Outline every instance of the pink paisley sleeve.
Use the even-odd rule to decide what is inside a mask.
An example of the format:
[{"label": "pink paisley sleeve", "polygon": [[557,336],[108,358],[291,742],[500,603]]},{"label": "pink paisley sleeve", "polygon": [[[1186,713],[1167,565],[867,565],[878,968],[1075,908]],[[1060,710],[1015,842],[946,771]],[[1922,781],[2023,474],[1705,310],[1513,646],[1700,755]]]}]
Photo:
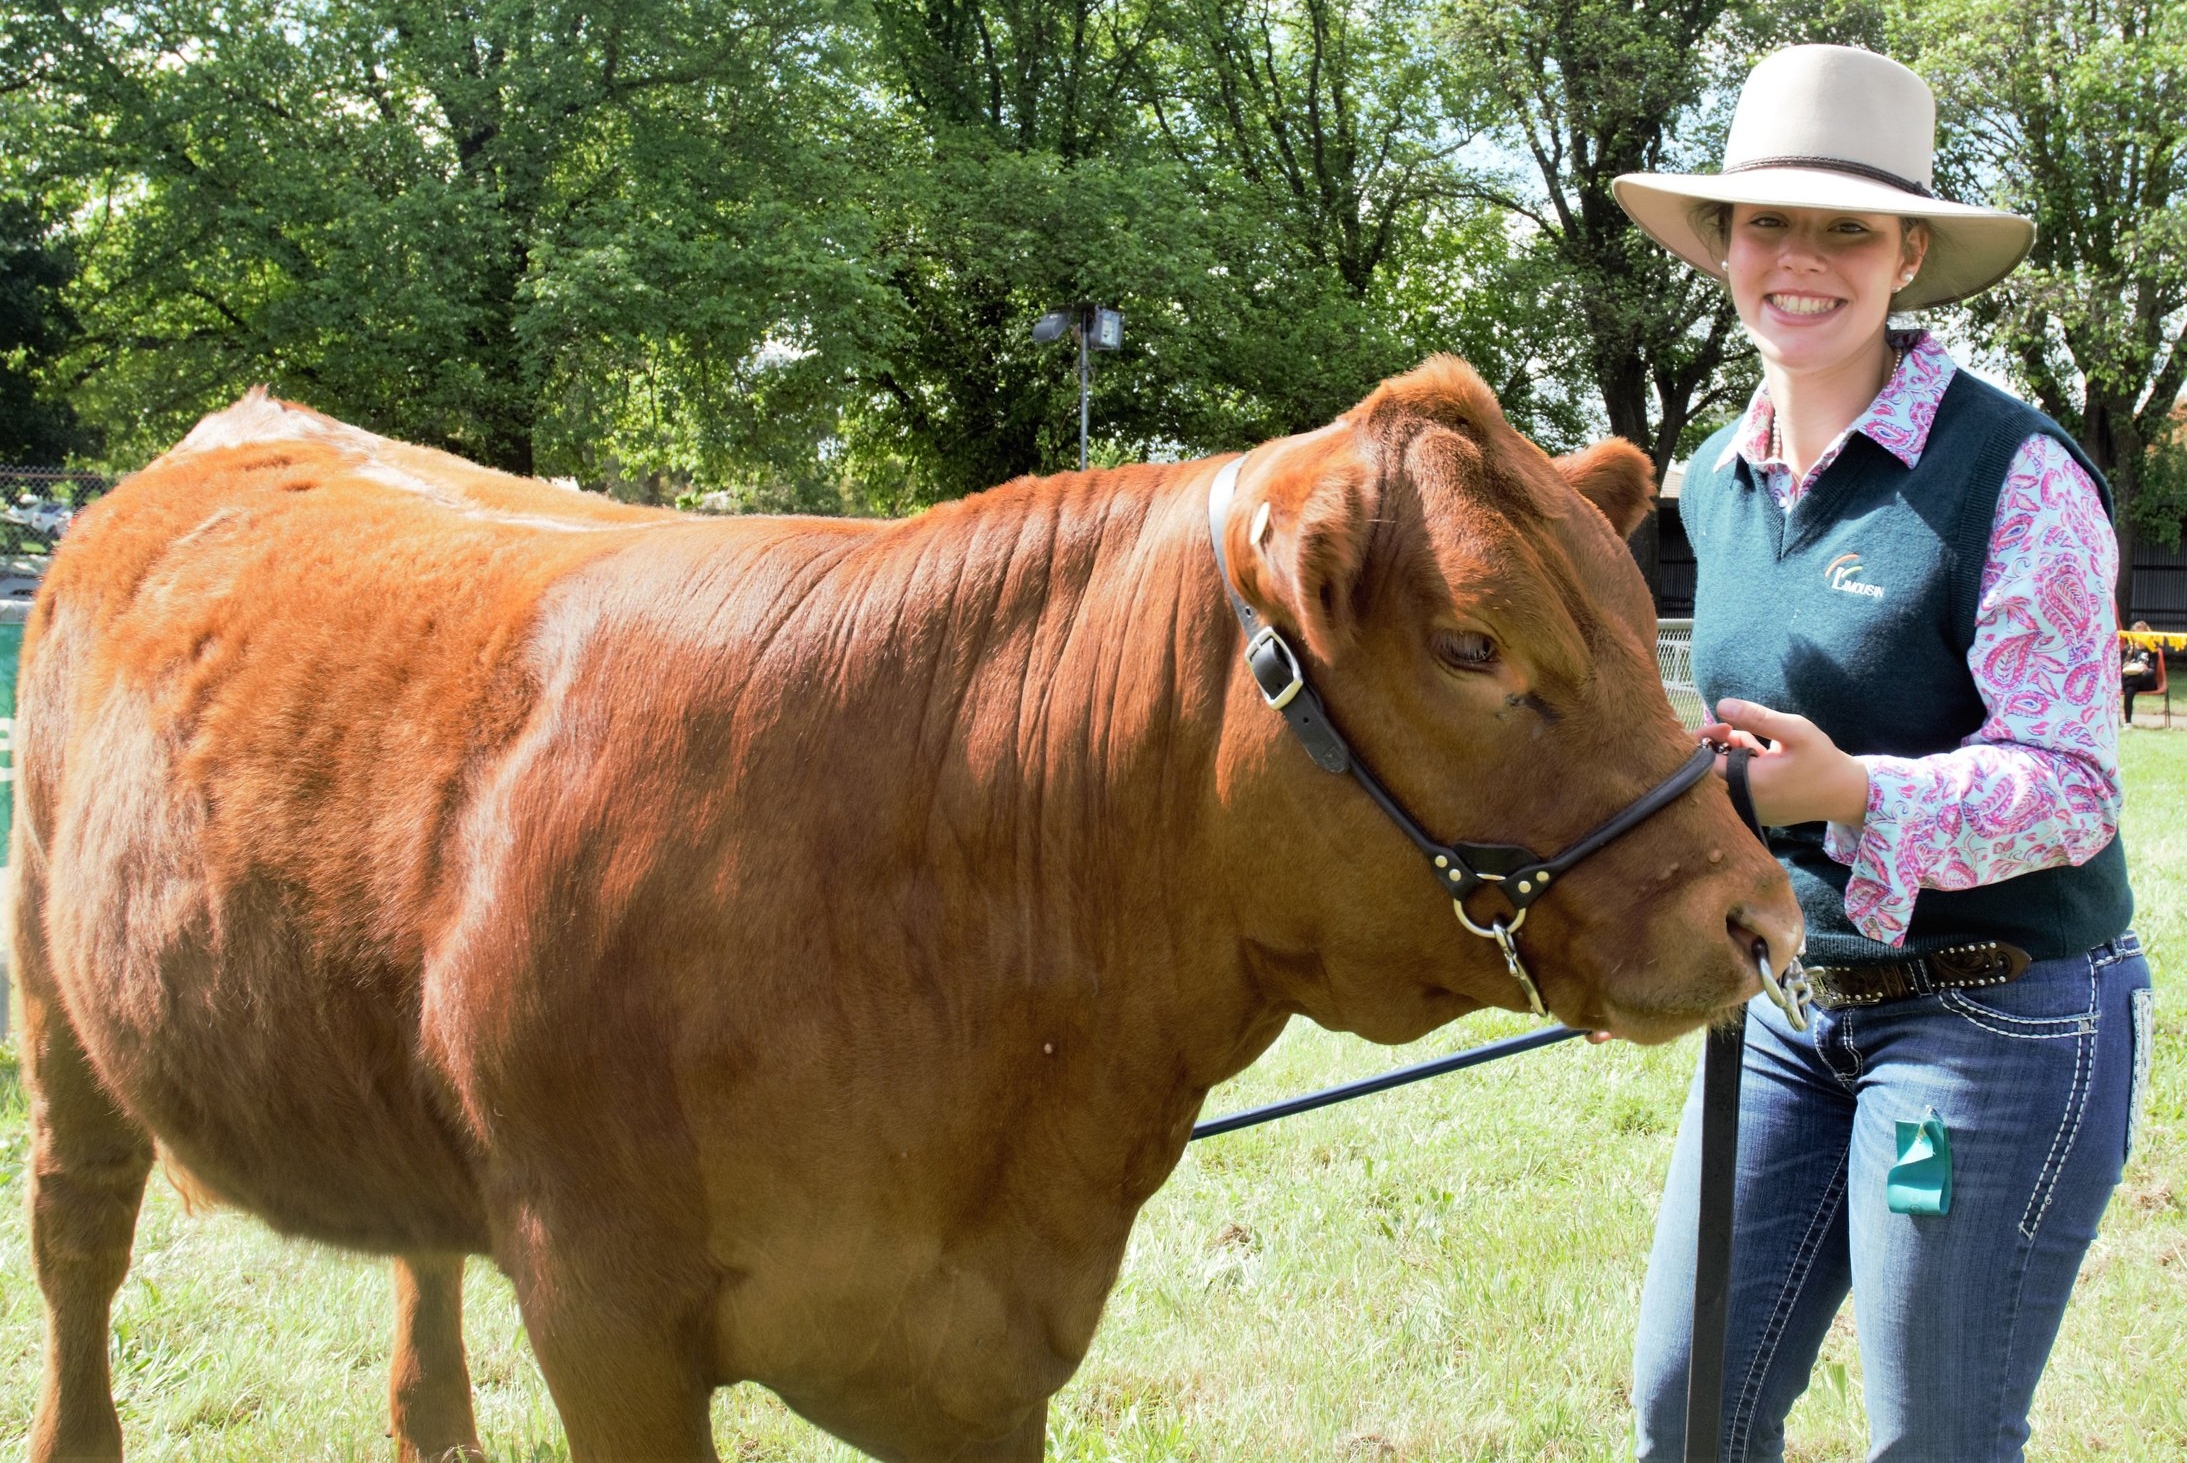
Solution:
[{"label": "pink paisley sleeve", "polygon": [[1846,893],[1847,916],[1870,939],[1901,944],[1920,888],[1959,889],[1996,882],[2040,868],[2084,863],[2115,837],[2120,797],[2117,757],[2121,702],[2115,614],[2116,542],[2094,485],[2062,446],[2040,434],[2024,443],[2009,468],[1990,541],[1969,665],[1989,715],[1975,735],[1951,752],[1919,758],[1862,757],[1870,772],[1866,822],[1860,830],[1833,824],[1825,841],[1829,855],[1853,868]]}]

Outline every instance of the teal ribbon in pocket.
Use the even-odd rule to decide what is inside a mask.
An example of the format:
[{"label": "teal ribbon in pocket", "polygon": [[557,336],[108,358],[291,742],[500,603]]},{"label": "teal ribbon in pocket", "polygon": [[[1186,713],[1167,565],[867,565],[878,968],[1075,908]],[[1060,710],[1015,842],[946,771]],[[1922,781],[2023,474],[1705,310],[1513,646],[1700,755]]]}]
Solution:
[{"label": "teal ribbon in pocket", "polygon": [[1887,1205],[1892,1213],[1915,1215],[1943,1215],[1949,1212],[1952,1189],[1951,1151],[1947,1130],[1933,1107],[1925,1107],[1922,1116],[1916,1121],[1901,1120],[1896,1123],[1898,1160],[1887,1174]]}]

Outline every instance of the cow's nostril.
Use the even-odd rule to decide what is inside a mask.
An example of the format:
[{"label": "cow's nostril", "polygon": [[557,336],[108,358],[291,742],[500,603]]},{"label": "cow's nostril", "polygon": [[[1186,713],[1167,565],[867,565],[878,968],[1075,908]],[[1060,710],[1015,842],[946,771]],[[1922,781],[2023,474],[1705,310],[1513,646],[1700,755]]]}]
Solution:
[{"label": "cow's nostril", "polygon": [[1772,976],[1783,977],[1792,969],[1804,946],[1804,931],[1797,917],[1788,922],[1772,920],[1767,914],[1743,904],[1734,907],[1726,918],[1727,933],[1746,968],[1753,968],[1757,961],[1766,961]]},{"label": "cow's nostril", "polygon": [[1790,946],[1785,946],[1782,956],[1767,935],[1744,922],[1737,911],[1726,918],[1727,935],[1738,954],[1740,967],[1749,973],[1756,990],[1761,989],[1757,965],[1765,964],[1774,976],[1790,963]]}]

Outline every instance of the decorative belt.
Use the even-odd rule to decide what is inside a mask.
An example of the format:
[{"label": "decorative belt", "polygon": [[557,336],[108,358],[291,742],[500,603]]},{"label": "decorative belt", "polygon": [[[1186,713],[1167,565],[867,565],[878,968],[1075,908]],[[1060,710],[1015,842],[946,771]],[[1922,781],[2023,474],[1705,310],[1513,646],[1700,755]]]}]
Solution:
[{"label": "decorative belt", "polygon": [[2015,980],[2031,965],[2029,954],[2017,946],[2001,942],[1984,942],[1942,949],[1896,962],[1834,966],[1807,966],[1815,1004],[1830,1009],[1875,1005],[1940,989],[1960,989],[1999,985]]}]

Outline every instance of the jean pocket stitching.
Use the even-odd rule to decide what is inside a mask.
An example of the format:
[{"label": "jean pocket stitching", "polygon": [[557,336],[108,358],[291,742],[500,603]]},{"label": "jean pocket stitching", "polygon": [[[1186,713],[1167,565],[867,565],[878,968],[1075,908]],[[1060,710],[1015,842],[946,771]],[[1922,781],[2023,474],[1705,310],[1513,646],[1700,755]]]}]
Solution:
[{"label": "jean pocket stitching", "polygon": [[[2035,1240],[2085,1112],[2094,1050],[2094,1024],[2091,1019],[2088,1030],[2076,1042],[2073,1084],[2051,1146],[2019,1226],[2020,1232],[2031,1243]],[[2090,996],[2094,998],[2094,973],[2092,968]]]},{"label": "jean pocket stitching", "polygon": [[2123,1161],[2130,1161],[2138,1142],[2148,1100],[2148,1084],[2152,1066],[2154,989],[2144,985],[2130,992],[2130,1033],[2132,1044],[2127,1128]]},{"label": "jean pocket stitching", "polygon": [[1973,1001],[1956,991],[1948,989],[1938,992],[1944,1006],[1972,1024],[1999,1036],[2021,1040],[2051,1040],[2089,1035],[2096,1028],[2094,1011],[2047,1017],[2025,1017],[1997,1011]]}]

